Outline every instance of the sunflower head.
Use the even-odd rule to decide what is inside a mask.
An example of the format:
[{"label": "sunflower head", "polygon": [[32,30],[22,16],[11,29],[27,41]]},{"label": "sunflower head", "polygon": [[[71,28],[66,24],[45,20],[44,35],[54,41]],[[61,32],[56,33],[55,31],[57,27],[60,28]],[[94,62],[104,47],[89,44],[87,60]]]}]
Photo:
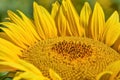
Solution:
[{"label": "sunflower head", "polygon": [[119,55],[120,47],[120,38],[119,40],[120,33],[120,29],[119,16],[116,10],[106,22],[105,19],[104,13],[99,3],[97,1],[96,3],[93,10],[92,10],[87,2],[86,1],[79,15],[78,14],[75,9],[70,0],[62,0],[61,5],[59,2],[55,2],[52,9],[51,14],[43,7],[35,2],[33,4],[33,20],[30,19],[26,16],[20,11],[18,10],[20,17],[13,12],[12,11],[8,11],[9,21],[0,23],[1,24],[6,27],[1,27],[1,28],[8,37],[9,39],[6,38],[1,36],[0,41],[0,64],[3,66],[0,66],[0,70],[9,71],[15,71],[16,73],[14,76],[14,80],[26,79],[27,80],[62,80],[81,80],[79,79],[86,80],[96,80],[96,79],[100,80],[104,80],[109,78],[111,80],[115,77],[118,77],[120,69],[118,67],[114,67],[115,65],[119,65],[120,53]]}]

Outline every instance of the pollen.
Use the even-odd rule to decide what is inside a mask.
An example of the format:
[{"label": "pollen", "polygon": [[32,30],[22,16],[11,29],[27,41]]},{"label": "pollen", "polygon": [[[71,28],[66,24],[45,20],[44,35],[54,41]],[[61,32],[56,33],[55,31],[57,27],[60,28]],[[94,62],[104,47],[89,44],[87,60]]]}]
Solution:
[{"label": "pollen", "polygon": [[57,38],[44,40],[37,43],[35,43],[35,45],[31,47],[27,50],[25,50],[20,58],[25,60],[31,63],[41,70],[44,76],[50,77],[49,74],[49,69],[51,69],[55,71],[63,80],[96,80],[96,76],[101,72],[105,70],[106,66],[113,62],[118,60],[120,59],[120,55],[115,51],[109,47],[98,41],[93,40],[88,38],[74,37],[59,37]]}]

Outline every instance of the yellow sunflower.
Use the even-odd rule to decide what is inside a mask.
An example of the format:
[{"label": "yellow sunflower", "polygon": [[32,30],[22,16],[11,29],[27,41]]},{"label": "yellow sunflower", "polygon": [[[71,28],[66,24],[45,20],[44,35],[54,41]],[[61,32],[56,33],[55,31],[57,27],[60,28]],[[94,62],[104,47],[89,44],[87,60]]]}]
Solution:
[{"label": "yellow sunflower", "polygon": [[92,10],[87,2],[84,5],[81,11],[79,16],[73,6],[70,0],[62,0],[62,2],[61,3],[57,2],[54,3],[52,9],[51,14],[44,8],[36,3],[35,1],[33,4],[33,20],[30,19],[25,16],[22,12],[18,10],[20,17],[13,12],[12,11],[8,11],[9,21],[0,23],[0,24],[4,26],[5,27],[1,27],[1,28],[9,38],[9,39],[4,38],[0,37],[0,71],[14,71],[15,73],[13,80],[115,80],[119,79],[120,75],[120,53],[119,55],[120,47],[120,29],[119,16],[116,10],[106,22],[105,19],[104,13],[100,5],[96,2],[93,12]]}]

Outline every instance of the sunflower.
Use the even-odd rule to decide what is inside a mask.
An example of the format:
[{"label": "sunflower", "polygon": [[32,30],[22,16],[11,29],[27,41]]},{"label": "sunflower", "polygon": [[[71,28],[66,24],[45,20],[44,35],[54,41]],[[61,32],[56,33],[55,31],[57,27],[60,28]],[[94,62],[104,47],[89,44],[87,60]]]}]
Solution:
[{"label": "sunflower", "polygon": [[21,16],[16,15],[13,11],[8,11],[9,21],[0,23],[0,24],[4,26],[5,27],[1,27],[1,28],[8,37],[3,39],[1,36],[0,41],[0,71],[5,71],[14,72],[16,73],[12,76],[14,80],[52,80],[107,80],[115,80],[119,79],[120,75],[119,73],[120,69],[119,67],[120,65],[120,53],[119,55],[120,49],[120,29],[119,16],[116,10],[106,22],[105,19],[104,13],[101,7],[97,1],[95,5],[93,12],[92,10],[87,2],[86,1],[81,11],[79,16],[76,11],[70,0],[62,0],[62,2],[55,2],[52,9],[51,14],[44,8],[36,3],[35,1],[33,4],[33,20],[32,20],[25,16],[22,12],[18,10],[19,15]]}]

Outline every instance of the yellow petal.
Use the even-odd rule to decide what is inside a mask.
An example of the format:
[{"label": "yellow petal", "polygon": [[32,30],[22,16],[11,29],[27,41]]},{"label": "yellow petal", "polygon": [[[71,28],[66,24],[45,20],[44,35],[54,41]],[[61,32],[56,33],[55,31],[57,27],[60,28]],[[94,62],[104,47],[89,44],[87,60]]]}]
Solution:
[{"label": "yellow petal", "polygon": [[[19,35],[14,33],[7,28],[1,28],[12,40],[15,44],[24,49],[27,49],[27,47],[21,40],[20,36]],[[16,38],[16,36],[17,36],[17,37]]]},{"label": "yellow petal", "polygon": [[[10,59],[15,60],[17,59],[19,54],[21,54],[21,52],[17,50],[15,50],[15,48],[12,45],[11,48],[9,48],[6,46],[0,44],[0,60],[10,60],[11,61]],[[19,52],[17,53],[17,52]],[[13,48],[13,49],[12,48]],[[12,49],[12,50],[11,49]]]},{"label": "yellow petal", "polygon": [[50,38],[57,37],[57,31],[54,20],[51,15],[50,15],[46,9],[41,6],[37,5],[38,4],[34,2],[34,17],[35,23],[37,27],[37,28],[39,31],[38,32],[40,36],[44,39],[46,38]]},{"label": "yellow petal", "polygon": [[70,29],[72,33],[72,35],[77,36],[83,36],[84,35],[84,31],[83,27],[80,26],[80,22],[79,17],[75,9],[70,0],[63,0],[62,3],[61,7],[62,6],[63,13],[66,18],[67,19],[70,26]]},{"label": "yellow petal", "polygon": [[29,72],[18,72],[14,75],[16,76],[12,79],[15,80],[23,80],[21,79],[28,80],[50,80],[48,79],[43,76],[37,76]]},{"label": "yellow petal", "polygon": [[34,17],[34,21],[36,28],[37,31],[41,39],[45,39],[45,35],[43,31],[39,20],[39,16],[38,12],[39,10],[38,9],[38,5],[34,2],[33,6],[34,8],[34,12],[33,13]]},{"label": "yellow petal", "polygon": [[2,65],[0,65],[0,72],[11,71],[15,71],[16,69],[8,66]]},{"label": "yellow petal", "polygon": [[88,2],[85,2],[85,3],[81,11],[80,16],[80,24],[84,27],[86,35],[87,37],[89,35],[88,31],[89,27],[88,29],[89,25],[89,21],[92,11],[90,7]]},{"label": "yellow petal", "polygon": [[56,25],[58,30],[58,35],[61,36],[72,36],[72,34],[70,30],[70,26],[64,15],[63,14],[61,6],[59,10],[59,11],[55,18]]},{"label": "yellow petal", "polygon": [[35,27],[31,20],[26,17],[22,12],[18,10],[19,14],[21,15],[23,20],[27,27],[26,28],[28,31],[30,36],[31,34],[31,37],[33,37],[33,40],[38,41],[35,39],[34,38],[38,38],[36,39],[40,40],[40,38],[37,33],[35,29],[34,30]]},{"label": "yellow petal", "polygon": [[113,72],[117,72],[120,71],[120,60],[116,61],[112,63],[107,66],[106,70],[109,70]]},{"label": "yellow petal", "polygon": [[[8,52],[2,51],[0,49],[0,62],[8,61],[11,62],[16,61],[18,57],[17,56],[13,54],[8,54],[11,52],[13,52],[7,49],[2,47],[3,48],[0,47],[2,49],[6,50]],[[7,66],[9,66],[8,64]],[[8,58],[8,56],[9,56],[9,57]]]},{"label": "yellow petal", "polygon": [[99,73],[96,78],[96,80],[110,80],[110,78],[113,73],[114,72],[108,71],[102,71],[104,72]]},{"label": "yellow petal", "polygon": [[[58,1],[57,1],[52,5],[52,9],[51,14],[55,21],[58,33],[58,36],[64,36],[72,34],[70,32],[70,31],[68,22],[63,14],[62,10]],[[68,28],[68,29],[67,30],[67,28]]]},{"label": "yellow petal", "polygon": [[120,79],[120,60],[119,60],[117,61],[116,61],[107,66],[106,70],[111,71],[113,73],[110,78],[110,80],[116,80]]},{"label": "yellow petal", "polygon": [[50,76],[52,79],[53,80],[62,80],[60,76],[51,69],[49,70]]},{"label": "yellow petal", "polygon": [[[30,29],[29,27],[25,22],[25,21],[21,19],[21,18],[11,11],[8,11],[8,14],[12,22],[20,27],[24,30],[25,34],[27,37],[26,37],[28,41],[29,39],[29,41],[32,45],[35,41],[33,40],[35,40],[31,33],[33,32],[30,32],[31,27]],[[30,22],[29,24],[31,24]]]},{"label": "yellow petal", "polygon": [[[25,32],[22,28],[21,30],[20,26],[13,23],[8,22],[4,22],[2,23],[3,25],[9,27],[7,29],[12,32],[13,35],[19,37],[19,40],[27,45],[31,46],[31,41],[30,40],[26,40],[30,38],[26,38],[27,34],[26,36],[27,32]],[[4,30],[3,27],[2,29]],[[7,32],[6,31],[6,33],[7,33]]]},{"label": "yellow petal", "polygon": [[12,41],[8,35],[4,32],[0,32],[0,37],[9,41]]},{"label": "yellow petal", "polygon": [[108,27],[117,23],[119,23],[119,15],[117,11],[115,11],[107,21],[106,23],[106,27]]},{"label": "yellow petal", "polygon": [[52,3],[52,8],[51,15],[54,19],[55,17],[58,12],[60,5],[58,1],[56,1],[53,5]]},{"label": "yellow petal", "polygon": [[34,66],[32,64],[28,63],[23,60],[19,59],[13,60],[13,58],[11,58],[11,61],[8,60],[0,61],[1,66],[2,65],[9,66],[19,70],[32,73],[38,76],[42,76],[42,73],[38,70],[40,69],[38,69]]},{"label": "yellow petal", "polygon": [[105,44],[109,45],[107,46],[112,46],[118,38],[120,35],[120,23],[113,25],[110,27],[109,28],[105,34]]},{"label": "yellow petal", "polygon": [[105,20],[103,11],[100,5],[98,5],[100,4],[96,2],[93,13],[92,18],[90,23],[91,23],[90,27],[91,37],[96,40],[100,40],[102,37],[103,32],[105,24]]},{"label": "yellow petal", "polygon": [[[22,49],[16,46],[9,42],[5,40],[0,38],[0,51],[6,52],[8,55],[12,55],[12,56],[16,57],[16,56],[21,54],[21,51]],[[1,56],[2,54],[3,53],[0,54]]]},{"label": "yellow petal", "polygon": [[120,53],[120,35],[117,40],[115,42],[113,46],[114,49]]},{"label": "yellow petal", "polygon": [[[15,45],[8,41],[1,38],[0,39],[0,45],[3,46],[4,46],[14,52],[18,54],[15,55],[20,55],[21,53],[22,48],[19,47]],[[8,51],[8,53],[9,53],[9,52]],[[11,52],[11,54],[12,54],[12,53]]]},{"label": "yellow petal", "polygon": [[105,25],[106,25],[104,31],[103,35],[102,38],[103,36],[102,41],[105,41],[106,32],[108,31],[110,27],[117,24],[118,22],[119,24],[119,15],[117,11],[115,11],[107,21]]},{"label": "yellow petal", "polygon": [[8,15],[11,21],[21,26],[24,26],[22,19],[13,12],[9,10],[8,11]]},{"label": "yellow petal", "polygon": [[104,71],[97,75],[96,79],[99,80],[119,80],[120,76],[120,60],[116,61],[108,65]]}]

